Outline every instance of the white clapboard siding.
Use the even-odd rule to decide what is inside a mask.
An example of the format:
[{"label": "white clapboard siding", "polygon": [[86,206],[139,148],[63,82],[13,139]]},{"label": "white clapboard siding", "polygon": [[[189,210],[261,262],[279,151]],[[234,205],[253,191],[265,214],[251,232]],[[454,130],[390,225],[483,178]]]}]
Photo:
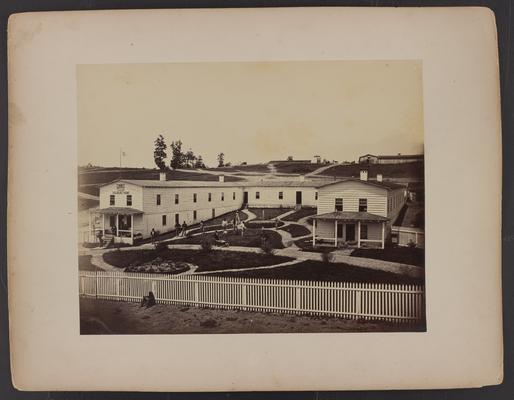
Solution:
[{"label": "white clapboard siding", "polygon": [[207,276],[203,275],[188,275],[180,276],[138,273],[79,271],[79,292],[81,296],[122,301],[138,301],[151,290],[159,303],[181,304],[204,307],[238,309],[242,310],[336,316],[353,319],[383,320],[393,322],[415,322],[424,320],[424,287],[419,285],[411,285],[333,282],[320,282]]},{"label": "white clapboard siding", "polygon": [[[139,210],[143,210],[143,188],[140,186],[120,181],[122,182],[116,182],[100,187],[99,206],[100,209],[111,207],[127,207],[127,195],[132,195],[132,208]],[[115,205],[110,205],[110,196],[115,195]],[[121,184],[122,190],[119,189],[119,184]]]},{"label": "white clapboard siding", "polygon": [[[296,193],[298,191],[302,193],[301,206],[314,207],[317,205],[316,195],[317,187],[301,186],[259,186],[256,183],[254,186],[244,188],[248,193],[248,207],[287,207],[291,208],[296,206],[297,202]],[[281,200],[279,197],[281,191],[283,195]],[[259,193],[259,198],[255,197],[257,192]]]},{"label": "white clapboard siding", "polygon": [[368,184],[366,182],[352,181],[344,181],[319,188],[318,209],[318,214],[330,213],[335,211],[335,198],[343,198],[343,211],[352,212],[359,212],[359,198],[367,199],[367,212],[373,214],[387,217],[387,189]]}]

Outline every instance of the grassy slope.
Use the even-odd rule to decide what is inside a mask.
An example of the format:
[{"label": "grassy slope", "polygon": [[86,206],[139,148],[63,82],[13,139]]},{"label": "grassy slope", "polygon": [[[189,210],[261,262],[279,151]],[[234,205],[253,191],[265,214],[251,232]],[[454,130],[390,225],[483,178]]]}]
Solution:
[{"label": "grassy slope", "polygon": [[[232,246],[255,247],[260,247],[262,242],[261,237],[261,229],[257,228],[256,229],[248,228],[245,232],[244,236],[232,233],[232,230],[228,229],[228,234],[224,236],[219,237],[227,242]],[[277,232],[271,231],[267,231],[268,237],[274,249],[284,248],[281,237]],[[197,235],[192,237],[175,240],[169,244],[201,244],[203,239],[201,235]],[[214,240],[212,232],[205,232],[204,238],[212,241]],[[253,257],[253,253],[252,255],[247,255],[247,257]]]},{"label": "grassy slope", "polygon": [[[382,173],[384,178],[403,178],[424,179],[424,162],[410,162],[412,163],[396,164],[368,164],[369,172],[369,177],[374,178],[378,173]],[[358,177],[362,166],[359,164],[350,164],[346,165],[336,165],[322,172],[322,175],[346,177]]]}]

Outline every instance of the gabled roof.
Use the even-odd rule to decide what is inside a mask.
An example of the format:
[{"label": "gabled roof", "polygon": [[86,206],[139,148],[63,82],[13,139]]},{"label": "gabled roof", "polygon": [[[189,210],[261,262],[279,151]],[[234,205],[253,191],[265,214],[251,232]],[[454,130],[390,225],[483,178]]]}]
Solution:
[{"label": "gabled roof", "polygon": [[417,155],[403,155],[399,154],[401,155],[379,155],[378,158],[383,159],[420,159],[424,158],[424,155],[423,154]]},{"label": "gabled roof", "polygon": [[354,221],[379,222],[384,222],[389,221],[389,218],[373,214],[366,212],[354,212],[337,211],[313,216],[314,219],[323,220],[331,220]]},{"label": "gabled roof", "polygon": [[382,188],[388,190],[393,190],[402,188],[406,187],[403,185],[388,181],[384,181],[366,180],[366,181],[354,178],[348,178],[341,180],[335,181],[318,186],[320,187],[324,187],[335,184],[347,182],[357,182],[374,186]]}]

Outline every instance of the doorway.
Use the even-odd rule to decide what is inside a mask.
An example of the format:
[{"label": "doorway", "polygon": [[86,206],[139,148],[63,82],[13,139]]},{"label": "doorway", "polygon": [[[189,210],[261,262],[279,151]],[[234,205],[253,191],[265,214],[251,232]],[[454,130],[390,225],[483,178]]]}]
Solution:
[{"label": "doorway", "polygon": [[248,193],[246,190],[243,194],[243,206],[247,206],[248,202]]},{"label": "doorway", "polygon": [[302,204],[302,192],[300,191],[296,191],[296,205],[298,206]]},{"label": "doorway", "polygon": [[346,241],[355,241],[355,224],[346,224]]}]

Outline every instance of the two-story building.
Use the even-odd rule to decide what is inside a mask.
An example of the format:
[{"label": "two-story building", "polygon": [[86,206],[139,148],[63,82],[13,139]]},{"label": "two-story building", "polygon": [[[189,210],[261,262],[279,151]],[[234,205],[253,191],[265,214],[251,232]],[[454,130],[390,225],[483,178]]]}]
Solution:
[{"label": "two-story building", "polygon": [[318,203],[317,214],[313,218],[313,230],[312,235],[313,245],[326,243],[337,246],[345,243],[359,247],[377,247],[384,248],[385,242],[391,234],[391,225],[398,215],[406,200],[406,190],[404,186],[390,182],[384,182],[381,175],[377,175],[377,180],[368,181],[368,170],[362,169],[360,175],[360,179],[347,179],[323,185],[318,188]]}]

